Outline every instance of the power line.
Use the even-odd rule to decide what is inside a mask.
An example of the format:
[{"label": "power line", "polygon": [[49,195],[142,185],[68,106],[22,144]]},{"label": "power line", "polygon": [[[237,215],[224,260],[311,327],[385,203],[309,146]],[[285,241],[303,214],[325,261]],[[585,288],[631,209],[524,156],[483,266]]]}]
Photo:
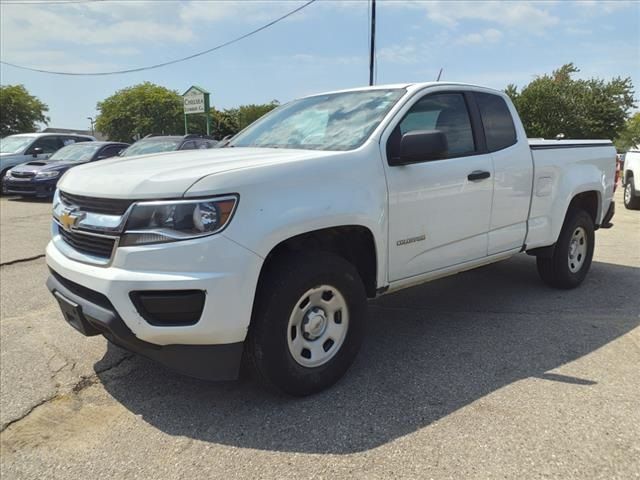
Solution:
[{"label": "power line", "polygon": [[5,5],[59,5],[68,4],[91,3],[98,3],[108,1],[114,1],[112,0],[54,0],[50,1],[38,0],[36,1],[0,1],[0,6]]},{"label": "power line", "polygon": [[270,27],[316,2],[318,0],[309,0],[308,2],[278,18],[252,31],[226,42],[200,52],[184,57],[157,64],[129,69],[104,72],[68,72],[54,71],[24,66],[3,61],[0,61],[1,64],[24,70],[55,75],[74,76],[104,76],[131,73],[155,69],[189,60],[212,52],[240,41]]}]

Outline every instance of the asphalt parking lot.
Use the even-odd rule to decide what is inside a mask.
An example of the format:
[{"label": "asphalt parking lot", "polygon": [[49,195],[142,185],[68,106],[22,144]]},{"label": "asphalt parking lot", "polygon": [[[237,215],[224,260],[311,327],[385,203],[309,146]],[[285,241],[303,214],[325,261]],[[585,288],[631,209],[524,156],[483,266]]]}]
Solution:
[{"label": "asphalt parking lot", "polygon": [[598,231],[595,259],[589,276],[581,288],[571,291],[550,290],[537,279],[534,258],[524,256],[378,299],[371,304],[369,334],[358,359],[346,377],[331,390],[306,399],[279,397],[262,390],[250,380],[213,384],[178,376],[146,359],[123,352],[100,337],[84,338],[66,324],[44,284],[48,272],[42,255],[49,235],[49,203],[0,198],[0,294],[0,372],[1,474],[3,479],[26,478],[330,478],[571,478],[640,479],[640,213],[625,210],[619,197],[614,229]]}]

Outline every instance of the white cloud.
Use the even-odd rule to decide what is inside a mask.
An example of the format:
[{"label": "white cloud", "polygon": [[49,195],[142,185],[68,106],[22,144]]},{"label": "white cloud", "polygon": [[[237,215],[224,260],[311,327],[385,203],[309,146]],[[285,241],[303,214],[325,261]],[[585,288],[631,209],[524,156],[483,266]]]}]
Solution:
[{"label": "white cloud", "polygon": [[565,32],[572,35],[591,35],[594,31],[588,28],[584,28],[569,26],[565,28]]},{"label": "white cloud", "polygon": [[503,33],[499,30],[492,28],[479,32],[471,33],[464,35],[457,39],[456,43],[461,45],[480,44],[484,44],[495,43],[503,38]]},{"label": "white cloud", "polygon": [[158,42],[185,42],[194,38],[190,26],[160,21],[159,19],[142,16],[132,16],[115,22],[107,16],[102,16],[94,12],[62,9],[58,10],[21,5],[19,9],[3,8],[1,19],[3,53],[8,53],[15,49],[23,50],[30,47],[37,47],[54,43],[66,42],[80,46],[93,45],[105,45]]},{"label": "white cloud", "polygon": [[[269,1],[271,2],[245,0],[241,2],[188,2],[182,3],[180,7],[179,18],[185,22],[204,22],[233,21],[246,23],[261,22],[267,22],[273,20],[302,5],[307,2],[301,0],[291,1]],[[290,18],[300,20],[302,17],[302,12]]]},{"label": "white cloud", "polygon": [[542,31],[559,23],[559,18],[550,12],[554,2],[538,3],[524,1],[514,2],[490,1],[485,2],[477,1],[449,1],[435,0],[427,2],[390,2],[383,5],[395,8],[405,8],[420,9],[426,12],[428,18],[434,22],[450,28],[457,27],[462,21],[477,20],[500,25],[504,27],[523,29],[536,32]]},{"label": "white cloud", "polygon": [[420,59],[420,49],[411,44],[405,44],[401,45],[392,45],[378,49],[377,56],[378,61],[391,63],[408,64],[417,63]]},{"label": "white cloud", "polygon": [[104,55],[113,56],[131,56],[138,55],[142,53],[140,49],[134,47],[126,46],[120,47],[111,47],[99,48],[98,52]]},{"label": "white cloud", "polygon": [[[177,44],[194,42],[199,38],[197,29],[210,28],[217,24],[233,22],[243,25],[255,25],[272,20],[304,3],[303,0],[273,2],[246,1],[242,2],[205,2],[201,1],[183,2],[139,2],[135,1],[74,3],[67,5],[2,5],[0,20],[1,39],[0,54],[6,61],[24,64],[25,53],[39,50],[44,45],[64,51],[73,48],[100,47],[96,51],[107,56],[135,55],[149,46]],[[299,20],[303,11],[290,18]]]}]

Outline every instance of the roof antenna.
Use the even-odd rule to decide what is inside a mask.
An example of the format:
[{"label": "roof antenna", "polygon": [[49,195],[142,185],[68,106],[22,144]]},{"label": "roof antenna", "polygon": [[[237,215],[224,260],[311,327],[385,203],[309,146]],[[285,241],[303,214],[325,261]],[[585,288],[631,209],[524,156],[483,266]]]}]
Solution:
[{"label": "roof antenna", "polygon": [[437,77],[436,81],[439,82],[441,78],[441,76],[443,72],[443,68],[441,68]]}]

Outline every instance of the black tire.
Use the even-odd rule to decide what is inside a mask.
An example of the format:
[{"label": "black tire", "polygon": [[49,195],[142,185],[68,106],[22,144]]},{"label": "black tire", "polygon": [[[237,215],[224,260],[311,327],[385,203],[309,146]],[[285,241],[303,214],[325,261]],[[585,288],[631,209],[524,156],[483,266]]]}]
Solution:
[{"label": "black tire", "polygon": [[9,169],[10,168],[3,169],[5,170],[0,171],[0,196],[6,195],[4,193],[2,184],[7,172]]},{"label": "black tire", "polygon": [[[552,256],[548,258],[537,256],[537,269],[542,280],[551,287],[562,289],[571,289],[580,285],[585,278],[591,265],[595,242],[595,230],[593,220],[587,212],[581,209],[572,209],[568,212]],[[583,229],[586,245],[586,253],[578,260],[582,262],[577,270],[571,271],[569,253],[574,235],[578,229]]]},{"label": "black tire", "polygon": [[625,183],[625,189],[623,193],[624,202],[625,208],[632,210],[636,210],[640,209],[640,196],[636,196],[635,193],[634,178],[630,176]]},{"label": "black tire", "polygon": [[[261,277],[246,345],[248,365],[264,385],[295,396],[304,396],[323,390],[338,381],[346,372],[356,356],[364,336],[367,304],[365,290],[361,279],[353,265],[337,255],[323,252],[285,254],[273,260]],[[312,368],[302,365],[294,359],[289,347],[289,319],[307,291],[323,285],[329,285],[336,289],[345,301],[348,314],[346,334],[341,344],[327,363]],[[339,323],[337,319],[327,320]]]}]

